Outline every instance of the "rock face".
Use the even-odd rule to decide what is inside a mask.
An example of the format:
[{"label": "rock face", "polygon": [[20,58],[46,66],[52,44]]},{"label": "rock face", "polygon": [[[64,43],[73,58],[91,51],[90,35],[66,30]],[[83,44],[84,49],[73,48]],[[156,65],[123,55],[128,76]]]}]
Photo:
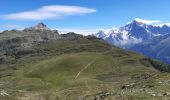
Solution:
[{"label": "rock face", "polygon": [[48,28],[45,24],[41,22],[42,23],[40,23],[35,26],[24,29],[27,30],[39,30],[43,31],[46,30],[50,30],[50,28]]},{"label": "rock face", "polygon": [[97,94],[96,95],[94,98],[94,100],[102,100],[106,98],[106,97],[111,95],[111,93],[109,92],[104,91],[102,92],[101,92]]},{"label": "rock face", "polygon": [[[4,40],[4,45],[6,46],[5,48],[10,48],[10,44],[11,46],[14,45],[19,45],[25,48],[35,45],[37,45],[43,43],[47,43],[47,42],[52,40],[56,40],[60,38],[60,36],[57,30],[52,30],[49,28],[44,23],[40,23],[36,25],[28,28],[26,28],[23,30],[15,30],[5,31],[0,34],[0,38],[3,42]],[[9,47],[7,47],[6,43],[7,44],[8,44]],[[13,41],[11,42],[6,42],[8,41]]]}]

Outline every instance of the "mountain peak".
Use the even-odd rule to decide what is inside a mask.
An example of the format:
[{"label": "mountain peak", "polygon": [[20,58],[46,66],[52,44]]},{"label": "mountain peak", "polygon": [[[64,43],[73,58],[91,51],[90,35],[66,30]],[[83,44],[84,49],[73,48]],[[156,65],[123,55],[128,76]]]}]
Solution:
[{"label": "mountain peak", "polygon": [[135,18],[133,21],[129,22],[124,26],[129,27],[139,26],[142,27],[147,25],[148,24],[143,21],[142,20],[142,19]]},{"label": "mountain peak", "polygon": [[99,33],[105,33],[104,30],[99,30],[98,34]]},{"label": "mountain peak", "polygon": [[106,34],[103,30],[99,30],[96,34],[93,35],[96,36],[99,38],[103,38],[107,35]]},{"label": "mountain peak", "polygon": [[139,19],[136,19],[136,18],[130,23],[133,24],[140,25],[145,24],[146,24],[146,23]]},{"label": "mountain peak", "polygon": [[41,31],[45,30],[49,30],[51,29],[47,27],[47,25],[42,22],[41,22],[36,25],[25,29],[32,30],[41,30]]},{"label": "mountain peak", "polygon": [[38,23],[36,26],[32,27],[35,29],[42,30],[50,30],[47,26],[47,25],[42,22]]},{"label": "mountain peak", "polygon": [[142,19],[136,18],[135,17],[134,22],[146,24],[150,24],[148,23],[151,21]]},{"label": "mountain peak", "polygon": [[41,22],[37,24],[37,27],[47,27],[47,25],[46,25],[42,22]]}]

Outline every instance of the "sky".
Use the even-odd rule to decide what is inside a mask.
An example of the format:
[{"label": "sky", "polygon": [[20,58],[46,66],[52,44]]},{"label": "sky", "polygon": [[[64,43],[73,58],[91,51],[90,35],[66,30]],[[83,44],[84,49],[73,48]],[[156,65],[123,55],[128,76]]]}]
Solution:
[{"label": "sky", "polygon": [[23,29],[23,28],[32,26],[38,24],[39,22],[43,22],[49,27],[53,29],[57,29],[61,32],[63,32],[74,31],[79,33],[86,34],[94,33],[101,29],[109,30],[115,27],[117,28],[123,26],[129,22],[135,19],[135,18],[143,21],[149,23],[147,24],[156,23],[160,23],[158,24],[166,23],[170,23],[170,8],[169,3],[170,5],[170,0],[1,0],[0,3],[0,31],[14,29]]}]

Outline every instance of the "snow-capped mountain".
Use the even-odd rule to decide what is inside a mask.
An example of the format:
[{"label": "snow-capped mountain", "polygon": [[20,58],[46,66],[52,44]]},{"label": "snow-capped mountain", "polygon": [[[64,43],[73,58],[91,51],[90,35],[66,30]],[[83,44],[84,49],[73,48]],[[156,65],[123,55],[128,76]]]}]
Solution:
[{"label": "snow-capped mountain", "polygon": [[100,31],[95,34],[96,37],[104,39],[107,35],[106,34],[103,30],[98,30]]},{"label": "snow-capped mountain", "polygon": [[149,25],[149,24],[144,22],[139,19],[135,19],[135,20],[122,27],[121,27],[118,29],[112,29],[108,32],[106,33],[102,31],[100,31],[97,33],[93,35],[99,38],[101,38],[105,40],[114,45],[124,48],[129,48],[134,45],[143,42],[141,41],[145,41],[151,39],[156,36],[161,36],[166,34],[170,34],[170,27],[167,25],[157,26],[159,25]]}]

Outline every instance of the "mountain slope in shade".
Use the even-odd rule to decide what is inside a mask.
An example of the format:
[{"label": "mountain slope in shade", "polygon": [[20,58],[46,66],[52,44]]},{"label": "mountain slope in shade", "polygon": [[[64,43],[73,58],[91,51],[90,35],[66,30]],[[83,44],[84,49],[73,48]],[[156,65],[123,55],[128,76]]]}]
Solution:
[{"label": "mountain slope in shade", "polygon": [[[0,100],[69,100],[80,100],[78,99],[87,100],[103,100],[101,99],[114,100],[132,99],[139,100],[154,100],[156,97],[162,99],[169,99],[170,88],[168,83],[170,75],[166,72],[170,72],[169,66],[156,61],[139,54],[118,48],[109,44],[105,41],[101,39],[91,36],[86,36],[78,35],[74,33],[62,34],[58,34],[59,39],[55,39],[51,38],[47,41],[25,47],[21,45],[26,33],[26,38],[36,35],[40,36],[47,36],[50,34],[52,34],[51,31],[39,31],[32,30],[27,33],[15,31],[14,30],[15,34],[22,34],[22,35],[11,37],[0,41],[0,88],[1,86],[0,95]],[[3,37],[4,35],[8,36],[8,33],[3,33]],[[158,96],[163,95],[162,98]]]},{"label": "mountain slope in shade", "polygon": [[130,48],[130,50],[135,50],[133,51],[139,52],[150,57],[154,58],[166,63],[170,64],[170,51],[169,53],[170,47],[169,43],[170,41],[170,34],[167,35],[156,37],[150,40],[146,41],[142,43],[137,44]]}]

